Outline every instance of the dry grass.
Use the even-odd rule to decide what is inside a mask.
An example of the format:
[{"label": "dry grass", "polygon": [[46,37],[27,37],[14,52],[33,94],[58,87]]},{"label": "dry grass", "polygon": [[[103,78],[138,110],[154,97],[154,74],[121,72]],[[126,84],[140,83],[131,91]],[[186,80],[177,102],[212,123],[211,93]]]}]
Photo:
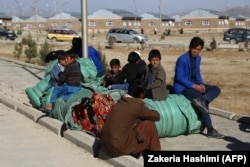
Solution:
[{"label": "dry grass", "polygon": [[[249,87],[250,79],[250,52],[240,52],[235,49],[219,49],[212,51],[206,51],[205,49],[201,52],[202,58],[201,71],[203,76],[203,80],[208,84],[218,85],[222,91],[219,97],[214,100],[211,104],[211,106],[220,109],[231,112],[250,116],[249,101],[250,103],[250,85]],[[183,54],[188,48],[173,49],[165,48],[158,48],[162,54],[162,64],[165,69],[167,73],[167,84],[173,84],[174,71],[175,63],[179,55]],[[127,56],[130,51],[137,49],[135,46],[127,45],[124,47],[115,46],[114,49],[106,49],[105,46],[102,46],[102,51],[105,55],[108,62],[110,60],[113,58],[119,58],[122,64],[123,65],[127,63]],[[14,58],[12,53],[14,49],[14,45],[6,44],[0,44],[2,48],[6,48],[0,50],[0,55],[12,58]],[[142,57],[147,63],[147,58],[149,51],[153,48],[146,48],[145,50],[141,50]],[[64,46],[60,46],[60,49],[68,50],[71,46],[66,45]],[[207,39],[211,39],[210,35],[203,37]],[[20,60],[25,60],[25,56],[23,54]],[[190,35],[183,38],[191,39]],[[159,38],[154,37],[152,40],[156,40]],[[175,39],[172,36],[171,39]]]}]

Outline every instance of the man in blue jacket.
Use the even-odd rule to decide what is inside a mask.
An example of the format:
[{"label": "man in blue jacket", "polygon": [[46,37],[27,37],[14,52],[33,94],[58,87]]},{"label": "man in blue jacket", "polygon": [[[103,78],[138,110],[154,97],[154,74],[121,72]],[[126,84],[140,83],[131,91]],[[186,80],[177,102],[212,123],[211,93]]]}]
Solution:
[{"label": "man in blue jacket", "polygon": [[[222,138],[225,136],[220,133],[213,128],[211,119],[209,113],[209,109],[208,104],[213,100],[220,94],[220,89],[216,86],[204,84],[200,71],[201,56],[199,55],[204,46],[204,41],[199,37],[194,37],[191,41],[189,47],[189,51],[180,56],[177,60],[175,70],[175,75],[173,89],[173,93],[179,94],[183,94],[187,98],[192,101],[192,103],[198,110],[201,116],[201,120],[203,125],[207,128],[207,136],[215,138]],[[202,127],[202,132],[204,129]]]}]

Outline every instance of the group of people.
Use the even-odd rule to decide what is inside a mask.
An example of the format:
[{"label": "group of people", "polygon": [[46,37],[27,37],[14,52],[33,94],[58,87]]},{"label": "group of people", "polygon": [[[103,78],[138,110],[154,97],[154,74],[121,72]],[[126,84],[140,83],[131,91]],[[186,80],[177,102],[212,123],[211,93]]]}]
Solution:
[{"label": "group of people", "polygon": [[[220,93],[220,88],[213,85],[208,85],[204,83],[201,75],[200,68],[201,58],[200,53],[204,46],[204,41],[199,37],[194,37],[190,42],[189,51],[180,56],[177,60],[175,70],[174,82],[171,90],[168,90],[166,84],[166,72],[161,64],[161,54],[159,50],[153,48],[148,55],[148,64],[142,59],[140,53],[137,51],[130,52],[127,59],[128,63],[121,68],[120,62],[117,58],[110,60],[110,70],[104,76],[100,84],[110,89],[121,89],[128,93],[119,99],[117,103],[112,106],[111,112],[107,118],[101,133],[101,140],[105,148],[112,156],[131,155],[138,157],[147,149],[157,151],[162,150],[155,125],[155,121],[159,121],[160,117],[157,111],[151,110],[144,105],[143,98],[148,98],[155,101],[166,100],[169,92],[185,96],[197,110],[202,122],[201,132],[206,128],[208,137],[217,138],[222,138],[225,136],[214,129],[209,112],[209,103],[215,99]],[[65,100],[74,92],[80,90],[80,85],[83,80],[79,64],[76,60],[79,55],[71,50],[65,53],[65,60],[62,55],[58,57],[58,62],[52,71],[58,71],[52,76],[60,76],[54,78],[52,86],[55,86],[51,99],[51,103],[45,108],[52,110],[55,99],[63,95]]]}]

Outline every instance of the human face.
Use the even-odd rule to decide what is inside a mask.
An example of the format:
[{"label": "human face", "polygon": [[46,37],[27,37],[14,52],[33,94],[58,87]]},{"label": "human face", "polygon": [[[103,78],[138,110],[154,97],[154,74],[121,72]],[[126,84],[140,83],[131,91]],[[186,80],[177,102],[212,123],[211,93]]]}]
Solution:
[{"label": "human face", "polygon": [[112,70],[113,74],[117,74],[119,72],[120,66],[114,65],[111,66],[111,72]]},{"label": "human face", "polygon": [[199,55],[202,49],[202,47],[203,46],[199,45],[195,48],[192,48],[190,51],[191,57],[195,58],[198,54]]},{"label": "human face", "polygon": [[151,57],[150,63],[154,69],[155,68],[158,67],[160,63],[161,59],[157,57],[153,57],[152,59]]},{"label": "human face", "polygon": [[76,59],[69,57],[71,56],[66,56],[65,62],[66,60],[66,65],[70,64]]},{"label": "human face", "polygon": [[61,66],[65,66],[66,64],[66,59],[61,59],[60,58],[59,63]]}]

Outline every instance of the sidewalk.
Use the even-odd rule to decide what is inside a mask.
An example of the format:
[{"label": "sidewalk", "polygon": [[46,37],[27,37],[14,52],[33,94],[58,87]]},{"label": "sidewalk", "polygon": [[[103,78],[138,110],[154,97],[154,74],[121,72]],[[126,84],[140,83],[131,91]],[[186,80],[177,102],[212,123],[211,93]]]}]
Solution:
[{"label": "sidewalk", "polygon": [[[207,138],[206,136],[199,134],[193,134],[187,136],[183,135],[175,137],[162,138],[160,139],[163,150],[216,150],[220,151],[246,150],[250,151],[250,117],[242,117],[239,115],[215,109],[211,109],[213,124],[217,130],[227,136],[223,139],[219,139]],[[0,59],[0,75],[2,76],[0,80],[0,99],[4,104],[21,113],[38,123],[46,127],[55,133],[60,135],[62,122],[48,117],[43,117],[43,113],[29,106],[28,99],[24,91],[28,87],[34,86],[44,74],[43,68],[33,68],[25,66],[25,64],[20,65],[15,63]],[[91,136],[82,132],[66,130],[63,134],[64,138],[83,148],[92,153],[92,146],[94,142],[94,138]],[[110,163],[116,166],[143,166],[143,158],[138,159],[128,156],[124,156],[116,158],[112,158],[108,157],[103,148],[100,152],[100,157]]]}]

